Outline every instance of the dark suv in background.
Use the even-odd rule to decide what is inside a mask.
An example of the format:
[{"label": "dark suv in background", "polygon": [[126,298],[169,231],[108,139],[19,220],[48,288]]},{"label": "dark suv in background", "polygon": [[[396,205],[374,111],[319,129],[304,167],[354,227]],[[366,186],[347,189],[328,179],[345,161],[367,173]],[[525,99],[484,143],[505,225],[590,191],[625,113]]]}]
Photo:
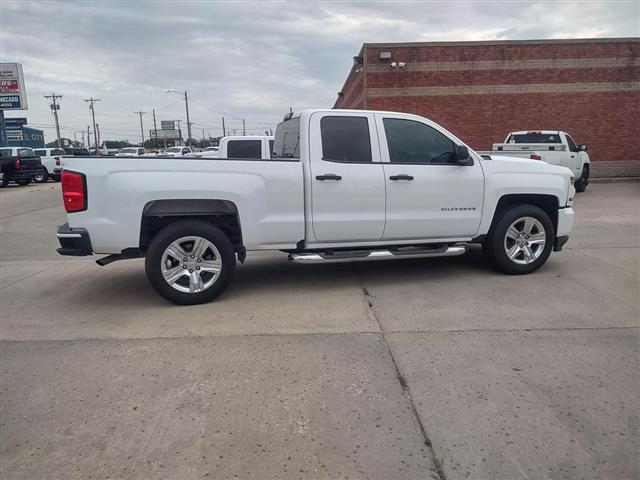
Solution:
[{"label": "dark suv in background", "polygon": [[0,188],[5,188],[12,180],[20,185],[28,185],[32,180],[33,176],[41,171],[42,167],[40,157],[36,155],[31,148],[23,147],[2,147],[0,150]]}]

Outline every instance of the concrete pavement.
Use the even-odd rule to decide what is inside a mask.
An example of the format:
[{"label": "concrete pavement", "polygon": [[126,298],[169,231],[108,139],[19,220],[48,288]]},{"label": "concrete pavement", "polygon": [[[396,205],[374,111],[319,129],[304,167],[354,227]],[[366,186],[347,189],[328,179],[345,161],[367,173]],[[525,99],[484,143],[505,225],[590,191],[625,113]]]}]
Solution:
[{"label": "concrete pavement", "polygon": [[69,259],[56,255],[55,225],[65,222],[58,184],[18,187],[0,191],[0,420],[0,474],[6,479],[52,478],[286,478],[638,478],[638,350],[640,183],[593,184],[576,200],[577,223],[569,244],[534,275],[513,278],[491,271],[477,249],[458,258],[355,264],[302,266],[289,264],[284,253],[250,254],[229,290],[213,304],[178,308],[158,297],[146,283],[142,262],[136,259],[99,268],[91,259]]}]

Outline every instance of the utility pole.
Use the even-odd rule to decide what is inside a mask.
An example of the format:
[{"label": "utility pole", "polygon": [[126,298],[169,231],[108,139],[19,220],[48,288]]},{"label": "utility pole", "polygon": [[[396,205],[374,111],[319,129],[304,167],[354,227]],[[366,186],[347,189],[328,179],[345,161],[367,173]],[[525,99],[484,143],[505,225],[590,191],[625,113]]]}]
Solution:
[{"label": "utility pole", "polygon": [[156,117],[155,113],[155,109],[152,109],[154,126],[154,146],[157,146],[158,141],[157,130]]},{"label": "utility pole", "polygon": [[90,152],[91,145],[90,138],[90,128],[91,127],[87,126],[87,143],[86,147],[89,152]]},{"label": "utility pole", "polygon": [[223,132],[222,136],[225,137],[226,135],[225,120],[223,116],[222,118],[222,126]]},{"label": "utility pole", "polygon": [[[97,136],[95,140],[96,142],[96,144],[102,145],[101,138],[100,130],[99,128],[99,124],[96,123],[97,132]],[[98,150],[96,148],[96,154],[98,154]]]},{"label": "utility pole", "polygon": [[95,116],[94,103],[100,101],[100,99],[95,99],[91,97],[90,99],[85,99],[84,101],[89,103],[92,116],[93,126],[94,140],[96,152],[97,155],[98,146],[97,144],[98,140],[96,124],[95,120]]},{"label": "utility pole", "polygon": [[143,122],[142,115],[147,113],[148,112],[140,111],[136,111],[138,112],[134,112],[134,113],[139,115],[140,119],[141,136],[142,140],[141,146],[144,147],[144,135]]},{"label": "utility pole", "polygon": [[187,144],[189,147],[191,140],[192,137],[191,132],[191,125],[189,117],[188,99],[188,95],[186,90],[185,89],[184,95],[185,101],[186,114],[188,133],[188,137]]},{"label": "utility pole", "polygon": [[246,129],[245,120],[243,117],[242,121],[243,127],[243,136],[246,136]]},{"label": "utility pole", "polygon": [[52,100],[51,109],[53,110],[55,121],[56,126],[57,142],[57,147],[62,149],[60,130],[59,124],[58,113],[59,106],[55,100],[62,97],[62,95],[57,95],[54,93],[48,96],[43,97]]},{"label": "utility pole", "polygon": [[85,145],[85,140],[84,131],[81,131],[82,135],[82,146],[85,147],[86,143]]},{"label": "utility pole", "polygon": [[181,121],[180,120],[176,120],[178,125],[178,129],[179,137],[180,144],[182,144],[182,134],[180,125]]}]

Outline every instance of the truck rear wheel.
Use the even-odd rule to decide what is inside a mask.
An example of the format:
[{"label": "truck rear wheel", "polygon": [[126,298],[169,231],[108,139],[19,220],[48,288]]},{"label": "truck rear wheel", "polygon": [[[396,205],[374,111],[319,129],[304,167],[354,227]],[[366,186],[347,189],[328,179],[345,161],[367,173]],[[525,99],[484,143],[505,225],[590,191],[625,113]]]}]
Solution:
[{"label": "truck rear wheel", "polygon": [[545,211],[533,205],[526,205],[522,204],[513,206],[504,212],[490,233],[485,242],[484,249],[487,259],[499,270],[505,273],[518,275],[531,273],[544,264],[552,251],[555,234],[553,224]]},{"label": "truck rear wheel", "polygon": [[37,183],[45,183],[48,181],[49,177],[48,170],[47,172],[46,168],[42,168],[39,172],[33,175],[33,180]]},{"label": "truck rear wheel", "polygon": [[585,191],[588,185],[589,181],[589,165],[584,165],[582,170],[581,177],[576,181],[574,185],[576,192],[580,193]]},{"label": "truck rear wheel", "polygon": [[207,222],[195,220],[176,221],[165,227],[156,234],[147,251],[145,266],[147,277],[156,292],[173,303],[184,305],[191,305],[205,303],[214,299],[224,291],[232,280],[235,271],[236,261],[234,249],[228,238],[221,230]]}]

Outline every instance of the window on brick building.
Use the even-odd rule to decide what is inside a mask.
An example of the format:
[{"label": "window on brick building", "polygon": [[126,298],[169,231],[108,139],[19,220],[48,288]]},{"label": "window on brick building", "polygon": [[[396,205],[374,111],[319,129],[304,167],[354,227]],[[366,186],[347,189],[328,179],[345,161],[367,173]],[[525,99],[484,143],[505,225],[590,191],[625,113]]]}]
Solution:
[{"label": "window on brick building", "polygon": [[385,118],[383,120],[389,152],[390,163],[444,164],[455,164],[456,158],[454,143],[447,137],[433,128],[425,124],[411,120]]}]

